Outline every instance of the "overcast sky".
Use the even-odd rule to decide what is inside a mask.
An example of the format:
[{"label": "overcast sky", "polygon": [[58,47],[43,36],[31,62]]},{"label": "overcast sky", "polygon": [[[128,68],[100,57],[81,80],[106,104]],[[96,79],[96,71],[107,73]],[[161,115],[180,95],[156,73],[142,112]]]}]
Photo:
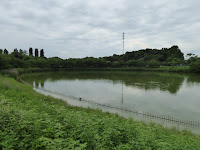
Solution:
[{"label": "overcast sky", "polygon": [[109,56],[115,54],[122,54],[122,33],[125,32],[125,51],[130,51],[148,48],[155,48],[170,47],[173,45],[178,45],[179,47],[185,54],[191,52],[200,56],[200,0],[0,0],[0,48],[2,49],[7,48],[11,53],[15,47],[16,48],[25,50],[29,50],[29,47],[41,49],[43,48],[47,57],[52,57],[57,56],[63,58],[80,58],[90,56],[96,57]]}]

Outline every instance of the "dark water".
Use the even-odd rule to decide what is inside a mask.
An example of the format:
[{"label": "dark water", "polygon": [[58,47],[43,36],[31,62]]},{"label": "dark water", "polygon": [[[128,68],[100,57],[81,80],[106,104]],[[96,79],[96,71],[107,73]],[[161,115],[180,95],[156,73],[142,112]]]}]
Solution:
[{"label": "dark water", "polygon": [[[114,112],[126,117],[132,117],[135,119],[140,120],[157,122],[169,127],[174,126],[180,129],[189,129],[196,133],[200,133],[200,81],[200,75],[196,75],[192,74],[188,75],[184,74],[166,73],[138,72],[56,72],[52,73],[43,73],[31,74],[24,76],[24,80],[30,83],[36,87],[35,89],[39,92],[47,95],[51,95],[55,97],[60,98],[66,101],[70,104],[86,107],[100,108],[104,111]],[[152,114],[150,115],[140,115],[132,112],[137,112],[140,114]]]}]

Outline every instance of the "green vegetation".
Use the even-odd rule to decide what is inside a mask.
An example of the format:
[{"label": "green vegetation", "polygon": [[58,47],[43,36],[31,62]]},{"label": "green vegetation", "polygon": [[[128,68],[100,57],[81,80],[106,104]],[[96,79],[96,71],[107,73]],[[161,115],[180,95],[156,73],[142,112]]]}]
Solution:
[{"label": "green vegetation", "polygon": [[[173,46],[170,48],[163,48],[159,50],[157,49],[147,49],[129,52],[127,52],[123,55],[117,55],[115,54],[112,56],[96,58],[92,57],[88,57],[80,59],[81,58],[71,58],[64,60],[58,57],[46,58],[44,55],[44,51],[42,48],[40,51],[40,58],[39,55],[39,51],[36,47],[33,57],[33,49],[29,47],[29,56],[26,50],[19,50],[15,49],[10,55],[7,49],[4,50],[0,49],[0,69],[18,68],[22,68],[26,70],[26,72],[36,71],[53,70],[66,70],[73,69],[78,70],[82,69],[91,70],[95,69],[108,70],[129,70],[136,71],[140,70],[144,71],[147,70],[158,71],[181,72],[199,72],[198,65],[195,65],[195,62],[200,60],[200,58],[191,53],[187,54],[188,59],[184,61],[184,54],[180,50],[178,46]],[[187,67],[181,67],[185,65]]]},{"label": "green vegetation", "polygon": [[178,132],[174,129],[166,129],[161,126],[153,124],[147,125],[140,122],[134,121],[131,119],[125,119],[113,114],[104,113],[99,110],[94,110],[87,108],[73,107],[68,105],[62,101],[36,93],[32,88],[16,81],[17,80],[0,75],[0,149],[77,149],[168,149],[172,150],[179,149],[185,150],[192,149],[196,150],[200,149],[200,137],[185,131],[181,132]]},{"label": "green vegetation", "polygon": [[190,68],[192,71],[193,72],[195,72],[200,73],[200,58],[196,60],[197,61],[192,62]]},{"label": "green vegetation", "polygon": [[[171,48],[153,49],[147,49],[129,52],[122,55],[117,55],[115,54],[112,56],[96,58],[92,57],[80,58],[70,58],[65,60],[57,57],[47,58],[44,55],[44,51],[42,48],[40,51],[36,48],[34,52],[32,48],[29,48],[29,54],[27,54],[27,51],[14,49],[14,51],[10,54],[7,53],[9,51],[0,49],[0,69],[18,68],[22,68],[28,71],[34,70],[32,71],[52,70],[66,70],[73,69],[75,70],[80,69],[84,69],[88,70],[93,69],[109,70],[111,69],[116,70],[114,69],[121,70],[143,70],[164,71],[187,72],[191,71],[194,72],[199,72],[197,67],[195,67],[195,62],[199,60],[199,58],[193,54],[189,53],[187,56],[190,58],[188,60],[184,60],[184,55],[181,51],[178,46],[172,46]],[[190,64],[191,68],[183,67],[181,66],[189,66]]]}]

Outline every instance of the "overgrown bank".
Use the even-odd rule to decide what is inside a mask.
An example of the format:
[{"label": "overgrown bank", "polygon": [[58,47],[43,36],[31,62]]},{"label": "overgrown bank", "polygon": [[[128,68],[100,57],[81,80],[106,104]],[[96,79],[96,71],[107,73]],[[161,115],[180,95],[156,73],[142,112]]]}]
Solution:
[{"label": "overgrown bank", "polygon": [[[192,73],[189,67],[190,66],[160,66],[159,68],[155,68],[141,67],[132,67],[114,68],[107,67],[105,68],[77,68],[65,69],[61,69],[55,70],[51,68],[42,68],[44,69],[38,68],[21,68],[9,69],[5,69],[0,71],[1,72],[4,74],[8,74],[12,76],[15,75],[27,73],[44,72],[48,72],[71,71],[143,71],[160,72],[168,72],[185,73]],[[13,73],[12,70],[16,70],[17,73]]]},{"label": "overgrown bank", "polygon": [[82,149],[188,149],[200,149],[200,137],[184,132],[177,132],[174,130],[170,130],[154,124],[146,125],[140,122],[134,121],[131,119],[125,119],[109,113],[102,113],[102,111],[69,106],[62,101],[36,93],[31,87],[18,82],[14,79],[5,77],[0,74],[0,149],[75,149],[73,148]]}]

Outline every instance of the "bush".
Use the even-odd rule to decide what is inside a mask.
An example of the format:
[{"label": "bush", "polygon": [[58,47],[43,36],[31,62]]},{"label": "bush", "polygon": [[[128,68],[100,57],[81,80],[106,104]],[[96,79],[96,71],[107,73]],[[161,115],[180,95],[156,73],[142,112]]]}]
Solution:
[{"label": "bush", "polygon": [[157,68],[161,66],[159,65],[162,64],[158,61],[154,59],[150,60],[148,63],[149,67],[153,68]]},{"label": "bush", "polygon": [[193,61],[190,65],[190,70],[193,72],[200,73],[200,58],[198,59],[194,62]]}]

